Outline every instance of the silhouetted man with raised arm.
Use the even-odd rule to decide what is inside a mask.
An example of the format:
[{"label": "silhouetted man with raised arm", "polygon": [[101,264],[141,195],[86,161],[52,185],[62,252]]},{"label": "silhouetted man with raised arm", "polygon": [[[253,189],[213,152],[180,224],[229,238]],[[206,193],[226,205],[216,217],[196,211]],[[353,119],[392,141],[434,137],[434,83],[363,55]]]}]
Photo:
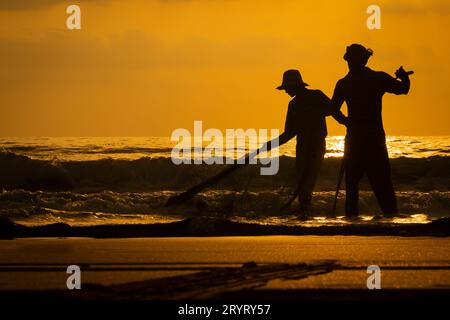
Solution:
[{"label": "silhouetted man with raised arm", "polygon": [[[393,215],[398,213],[395,194],[391,178],[390,167],[382,119],[382,98],[385,93],[408,94],[410,87],[409,75],[413,72],[406,72],[401,66],[395,73],[400,80],[396,79],[384,72],[374,71],[365,66],[373,53],[371,49],[367,49],[359,44],[348,45],[344,58],[348,64],[349,70],[348,74],[337,82],[332,99],[333,111],[339,122],[347,126],[347,134],[345,140],[345,147],[344,160],[346,179],[346,202],[345,207],[347,216],[356,216],[360,213],[358,208],[359,190],[359,182],[366,172],[373,190],[384,215]],[[347,105],[348,115],[346,118],[339,110],[345,101]]]},{"label": "silhouetted man with raised arm", "polygon": [[[278,143],[280,146],[297,136],[296,157],[298,192],[298,198],[300,205],[300,217],[306,217],[311,207],[312,194],[323,159],[326,149],[325,139],[327,135],[327,130],[325,117],[330,115],[331,107],[331,101],[322,91],[306,89],[308,85],[303,81],[299,70],[288,70],[283,75],[282,84],[276,89],[285,91],[293,99],[289,102],[284,131],[279,137]],[[264,148],[271,149],[273,141],[265,143]]]}]

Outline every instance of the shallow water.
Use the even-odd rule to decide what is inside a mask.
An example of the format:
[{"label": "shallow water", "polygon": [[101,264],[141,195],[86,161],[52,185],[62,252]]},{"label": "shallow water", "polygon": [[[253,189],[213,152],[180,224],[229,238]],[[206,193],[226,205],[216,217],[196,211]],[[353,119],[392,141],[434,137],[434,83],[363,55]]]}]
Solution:
[{"label": "shallow water", "polygon": [[[42,138],[0,138],[0,192],[0,216],[28,225],[34,225],[61,222],[77,225],[163,223],[201,215],[262,224],[317,226],[354,223],[425,223],[437,218],[450,216],[450,137],[413,137],[395,136],[386,138],[391,158],[392,175],[398,198],[400,212],[406,216],[389,219],[373,219],[381,212],[367,182],[363,180],[361,184],[360,203],[362,219],[354,221],[330,217],[344,143],[343,137],[327,137],[327,158],[324,162],[318,180],[314,197],[313,217],[307,221],[299,221],[295,216],[296,203],[285,212],[279,212],[279,208],[286,202],[294,187],[295,165],[295,140],[291,141],[280,149],[280,169],[277,175],[264,177],[259,174],[259,166],[244,166],[212,188],[199,195],[195,200],[179,208],[163,208],[164,204],[171,195],[186,189],[223,170],[224,165],[174,165],[169,158],[172,148],[177,144],[166,137]],[[337,217],[343,215],[344,192],[341,192],[337,208]],[[247,143],[245,150],[257,147]]]},{"label": "shallow water", "polygon": [[107,191],[96,193],[51,192],[16,190],[0,193],[0,217],[4,217],[25,225],[39,225],[53,223],[66,223],[76,226],[107,224],[145,224],[174,222],[190,217],[204,216],[213,218],[228,219],[236,222],[275,225],[294,225],[309,226],[359,224],[426,223],[434,219],[448,216],[448,204],[450,200],[450,192],[398,192],[399,208],[403,215],[387,219],[379,217],[380,212],[376,200],[371,192],[361,192],[361,218],[357,220],[347,220],[343,217],[344,211],[343,194],[339,199],[337,209],[337,217],[330,217],[335,192],[315,192],[314,197],[314,205],[311,218],[307,221],[299,220],[296,214],[298,205],[295,201],[291,207],[283,211],[279,210],[289,197],[288,192],[266,190],[257,192],[239,193],[227,190],[212,190],[199,194],[195,200],[178,207],[163,207],[169,196],[177,193],[173,191],[138,192],[136,193]]}]

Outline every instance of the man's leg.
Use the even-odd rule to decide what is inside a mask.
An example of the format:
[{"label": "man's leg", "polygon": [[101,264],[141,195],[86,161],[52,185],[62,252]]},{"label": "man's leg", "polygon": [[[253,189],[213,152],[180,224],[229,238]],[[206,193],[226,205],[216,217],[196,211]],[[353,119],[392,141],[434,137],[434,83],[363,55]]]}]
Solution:
[{"label": "man's leg", "polygon": [[297,171],[296,178],[297,185],[294,187],[297,189],[298,193],[297,197],[299,202],[300,208],[301,211],[305,211],[305,206],[309,208],[308,202],[310,205],[311,199],[304,195],[301,190],[305,182],[305,180],[308,170],[309,163],[307,155],[305,152],[298,152],[297,155],[296,167]]},{"label": "man's leg", "polygon": [[365,170],[363,160],[363,154],[364,150],[358,144],[350,142],[346,140],[344,160],[345,170],[346,197],[345,204],[345,208],[346,216],[350,217],[359,215],[359,183],[363,175]]},{"label": "man's leg", "polygon": [[306,212],[310,210],[312,199],[312,194],[317,181],[317,180],[323,160],[325,153],[326,146],[325,145],[325,140],[319,141],[317,146],[315,146],[314,150],[309,150],[309,152],[302,153],[305,158],[305,169],[303,172],[302,178],[300,180],[300,186],[299,193],[298,197],[300,205],[300,210]]},{"label": "man's leg", "polygon": [[371,150],[367,170],[367,174],[373,190],[384,215],[393,215],[398,213],[396,198],[391,178],[391,172],[388,154],[384,140],[375,145]]}]

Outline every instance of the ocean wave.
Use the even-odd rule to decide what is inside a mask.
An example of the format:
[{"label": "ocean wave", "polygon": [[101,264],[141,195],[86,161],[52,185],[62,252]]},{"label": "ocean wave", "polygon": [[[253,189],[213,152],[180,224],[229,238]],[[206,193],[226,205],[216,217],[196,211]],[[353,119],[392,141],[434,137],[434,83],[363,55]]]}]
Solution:
[{"label": "ocean wave", "polygon": [[[81,192],[95,192],[107,190],[116,191],[136,191],[181,190],[186,189],[221,171],[227,165],[174,165],[169,158],[142,158],[135,160],[106,159],[86,161],[56,161],[38,160],[8,152],[0,152],[0,187],[6,190],[21,189],[29,190],[58,191],[71,190]],[[437,191],[449,191],[450,157],[435,156],[427,158],[399,158],[391,159],[393,181],[397,190]],[[295,159],[287,156],[280,156],[280,171],[275,176],[260,176],[260,168],[257,164],[244,166],[217,184],[213,189],[225,189],[238,191],[248,185],[248,190],[254,190],[295,186]],[[341,162],[341,158],[325,158],[323,166],[317,184],[317,191],[330,191],[335,189],[339,170]],[[361,186],[361,190],[370,190],[369,184],[363,180]]]},{"label": "ocean wave", "polygon": [[[13,145],[11,146],[4,146],[1,148],[3,152],[20,153],[33,153],[37,154],[44,153],[49,153],[53,152],[55,155],[64,154],[62,155],[79,153],[86,154],[98,154],[102,155],[113,154],[165,154],[163,153],[170,154],[173,149],[164,147],[159,148],[141,147],[122,147],[112,148],[101,146],[91,145],[93,146],[72,147],[66,147],[43,145],[32,145],[28,146],[24,145]],[[4,145],[8,145],[7,141],[6,143],[1,143]]]}]

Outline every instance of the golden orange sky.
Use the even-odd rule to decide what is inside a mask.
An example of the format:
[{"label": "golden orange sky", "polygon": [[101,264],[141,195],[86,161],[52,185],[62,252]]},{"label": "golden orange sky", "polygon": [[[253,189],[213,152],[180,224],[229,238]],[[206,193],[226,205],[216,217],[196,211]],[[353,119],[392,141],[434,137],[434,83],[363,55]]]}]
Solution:
[{"label": "golden orange sky", "polygon": [[[331,95],[336,81],[346,74],[346,65],[342,58],[346,45],[356,42],[372,48],[375,53],[368,66],[392,74],[401,65],[414,71],[411,93],[407,96],[384,96],[384,121],[387,135],[449,135],[449,66],[450,46],[447,33],[450,28],[450,2],[437,0],[375,1],[382,9],[382,30],[368,30],[366,26],[366,8],[374,1],[308,1],[280,0],[265,1],[247,0],[174,0],[144,1],[92,0],[88,1],[50,0],[0,0],[0,136],[135,136],[170,135],[175,128],[192,128],[194,120],[203,120],[203,128],[283,128],[289,96],[274,89],[280,83],[283,70],[298,67],[311,88],[318,88]],[[70,4],[80,4],[82,17],[82,30],[66,30],[66,7]],[[343,134],[345,130],[329,118],[329,135]]]}]

